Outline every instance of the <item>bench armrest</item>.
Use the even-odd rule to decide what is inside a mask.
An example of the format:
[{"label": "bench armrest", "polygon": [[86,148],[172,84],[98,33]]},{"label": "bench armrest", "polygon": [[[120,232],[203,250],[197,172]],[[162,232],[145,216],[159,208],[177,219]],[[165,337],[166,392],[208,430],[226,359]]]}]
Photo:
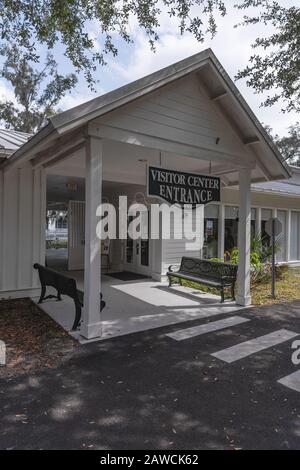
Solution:
[{"label": "bench armrest", "polygon": [[[169,272],[178,272],[180,267],[180,265],[178,264],[176,265],[175,263],[174,265],[170,265],[168,269]],[[174,269],[175,267],[175,271]]]}]

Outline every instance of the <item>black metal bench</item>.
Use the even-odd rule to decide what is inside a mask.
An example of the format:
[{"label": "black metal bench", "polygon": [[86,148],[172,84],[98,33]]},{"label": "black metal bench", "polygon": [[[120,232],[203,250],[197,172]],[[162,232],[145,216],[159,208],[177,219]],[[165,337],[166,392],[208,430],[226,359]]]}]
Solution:
[{"label": "black metal bench", "polygon": [[167,275],[169,282],[169,287],[171,287],[173,283],[177,283],[181,284],[181,280],[186,280],[209,286],[215,288],[220,289],[221,293],[221,302],[224,302],[224,287],[230,287],[232,300],[235,300],[235,286],[237,275],[238,265],[220,262],[188,257],[182,257],[180,267],[177,271],[173,271],[174,265],[171,265],[168,270]]},{"label": "black metal bench", "polygon": [[[78,290],[76,284],[76,280],[72,278],[66,276],[50,268],[41,265],[36,262],[33,267],[38,270],[41,287],[41,293],[40,298],[38,303],[42,303],[45,299],[55,298],[59,301],[62,300],[60,295],[66,295],[74,300],[75,308],[75,319],[71,330],[76,330],[80,324],[81,318],[81,310],[83,306],[84,300],[84,295],[82,291]],[[46,289],[48,285],[56,289],[57,295],[50,294],[46,296]],[[100,311],[102,311],[105,306],[105,301],[102,300],[102,294],[100,294]]]}]

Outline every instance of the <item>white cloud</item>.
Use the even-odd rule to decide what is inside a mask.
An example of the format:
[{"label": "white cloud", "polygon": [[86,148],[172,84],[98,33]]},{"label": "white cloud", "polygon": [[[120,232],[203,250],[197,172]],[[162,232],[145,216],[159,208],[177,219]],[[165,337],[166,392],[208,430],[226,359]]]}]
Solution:
[{"label": "white cloud", "polygon": [[[147,37],[139,28],[136,20],[131,18],[130,27],[135,42],[130,49],[130,53],[123,57],[121,53],[116,59],[109,61],[109,68],[118,74],[121,82],[126,83],[134,80],[210,47],[214,52],[230,76],[234,80],[236,73],[247,65],[249,58],[253,52],[251,45],[257,37],[271,33],[271,28],[260,24],[245,27],[241,26],[236,28],[233,26],[242,20],[242,15],[231,9],[225,17],[218,17],[218,34],[212,39],[207,37],[203,43],[199,43],[191,34],[178,35],[178,20],[169,18],[167,14],[161,15],[160,28],[160,39],[156,46],[155,54],[150,49]],[[283,103],[279,103],[271,108],[261,108],[260,104],[264,97],[260,95],[256,95],[253,90],[246,85],[245,81],[238,81],[236,84],[260,121],[270,125],[280,135],[286,134],[286,128],[298,119],[296,113],[283,114],[281,110]]]},{"label": "white cloud", "polygon": [[[160,39],[156,46],[156,53],[151,52],[146,35],[142,32],[135,17],[130,17],[129,25],[134,44],[126,47],[119,46],[120,54],[115,58],[107,57],[108,67],[99,67],[98,73],[101,89],[96,84],[97,94],[89,91],[85,82],[81,79],[75,90],[65,96],[60,102],[59,106],[64,110],[71,108],[102,94],[104,89],[109,90],[144,76],[198,52],[210,46],[232,79],[233,79],[239,69],[245,67],[252,52],[251,45],[257,37],[266,35],[272,30],[261,25],[234,28],[233,25],[241,21],[242,15],[238,14],[237,10],[230,7],[227,16],[223,17],[217,16],[218,32],[214,40],[206,37],[205,42],[200,43],[190,34],[179,35],[178,18],[170,18],[166,12],[160,16]],[[294,113],[282,114],[280,104],[269,108],[259,108],[263,97],[254,94],[253,90],[247,87],[245,81],[238,81],[236,84],[260,121],[271,126],[280,135],[286,134],[286,128],[300,118]],[[101,50],[101,37],[99,25],[95,21],[89,22],[88,31],[89,36],[94,42],[96,52]],[[10,99],[15,101],[13,93],[3,80],[0,80],[0,99]],[[119,37],[114,34],[114,41],[118,41]],[[199,11],[199,6],[194,8],[194,12]],[[290,0],[284,0],[289,3],[294,3]]]},{"label": "white cloud", "polygon": [[98,21],[94,20],[89,22],[87,27],[88,29],[88,35],[89,39],[93,41],[93,44],[94,52],[100,52],[102,49],[102,47],[100,39],[100,26]]},{"label": "white cloud", "polygon": [[136,37],[134,49],[127,64],[120,64],[117,59],[114,63],[110,62],[110,67],[117,71],[123,79],[124,81],[128,82],[144,76],[162,68],[195,53],[199,52],[203,48],[192,37],[186,36],[179,39],[175,36],[169,34],[165,34],[161,36],[159,44],[157,46],[157,50],[154,54],[150,49],[148,42],[144,35],[141,33]]},{"label": "white cloud", "polygon": [[63,109],[61,110],[66,110],[72,108],[81,104],[96,97],[96,96],[100,96],[103,92],[103,90],[102,89],[98,89],[96,94],[91,91],[87,91],[83,93],[77,92],[79,91],[74,90],[69,94],[65,95],[61,100],[59,104],[59,108]]},{"label": "white cloud", "polygon": [[4,80],[0,80],[0,101],[11,101],[15,104],[17,104],[14,93],[13,93],[12,89],[8,87]]}]

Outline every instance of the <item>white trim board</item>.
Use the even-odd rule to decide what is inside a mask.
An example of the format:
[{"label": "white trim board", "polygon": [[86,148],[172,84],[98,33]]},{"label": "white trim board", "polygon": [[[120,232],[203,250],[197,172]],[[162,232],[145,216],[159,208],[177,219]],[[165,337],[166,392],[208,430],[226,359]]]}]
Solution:
[{"label": "white trim board", "polygon": [[32,298],[33,297],[39,297],[41,292],[41,287],[36,287],[38,288],[33,288],[16,290],[4,291],[0,291],[0,299],[14,299],[28,297]]}]

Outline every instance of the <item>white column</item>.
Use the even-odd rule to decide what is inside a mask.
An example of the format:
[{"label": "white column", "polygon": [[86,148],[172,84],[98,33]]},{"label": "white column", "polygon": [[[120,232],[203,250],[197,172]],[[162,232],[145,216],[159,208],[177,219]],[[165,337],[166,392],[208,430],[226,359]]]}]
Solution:
[{"label": "white column", "polygon": [[258,238],[259,237],[261,236],[261,207],[257,207],[259,208],[256,208],[256,216],[255,233]]},{"label": "white column", "polygon": [[96,226],[98,221],[96,215],[97,207],[101,204],[102,180],[102,140],[88,136],[85,149],[86,165],[85,192],[86,196],[85,223],[85,261],[84,284],[84,298],[83,319],[80,331],[81,335],[88,339],[95,338],[101,336],[100,305],[101,277],[101,243],[96,234]]},{"label": "white column", "polygon": [[222,259],[224,258],[224,247],[225,227],[225,206],[224,204],[220,204],[219,208],[218,219],[218,257]]},{"label": "white column", "polygon": [[300,259],[300,213],[297,214],[299,214],[298,217],[298,231],[299,235],[298,236],[298,250],[297,254],[298,252],[297,258]]},{"label": "white column", "polygon": [[239,250],[239,258],[238,281],[237,285],[238,291],[236,298],[236,304],[246,306],[251,304],[250,283],[250,250],[251,228],[251,172],[246,169],[241,169],[239,172],[239,192],[240,196],[239,215],[239,232],[238,236]]},{"label": "white column", "polygon": [[[0,271],[0,291],[3,290],[3,270],[4,266],[3,261],[3,244],[4,232],[3,227],[4,229],[3,218],[4,197],[4,172],[0,170],[0,266],[2,266],[2,268]],[[37,270],[33,270],[31,271],[35,271]]]},{"label": "white column", "polygon": [[[272,218],[277,218],[277,208],[273,208],[272,211]],[[275,249],[275,262],[279,261],[277,259],[277,254]],[[277,242],[276,238],[275,239]]]},{"label": "white column", "polygon": [[283,227],[283,231],[284,229],[286,233],[285,242],[285,247],[286,255],[285,257],[287,262],[289,262],[290,258],[290,254],[291,236],[291,211],[289,210],[287,211],[286,222],[286,227]]}]

